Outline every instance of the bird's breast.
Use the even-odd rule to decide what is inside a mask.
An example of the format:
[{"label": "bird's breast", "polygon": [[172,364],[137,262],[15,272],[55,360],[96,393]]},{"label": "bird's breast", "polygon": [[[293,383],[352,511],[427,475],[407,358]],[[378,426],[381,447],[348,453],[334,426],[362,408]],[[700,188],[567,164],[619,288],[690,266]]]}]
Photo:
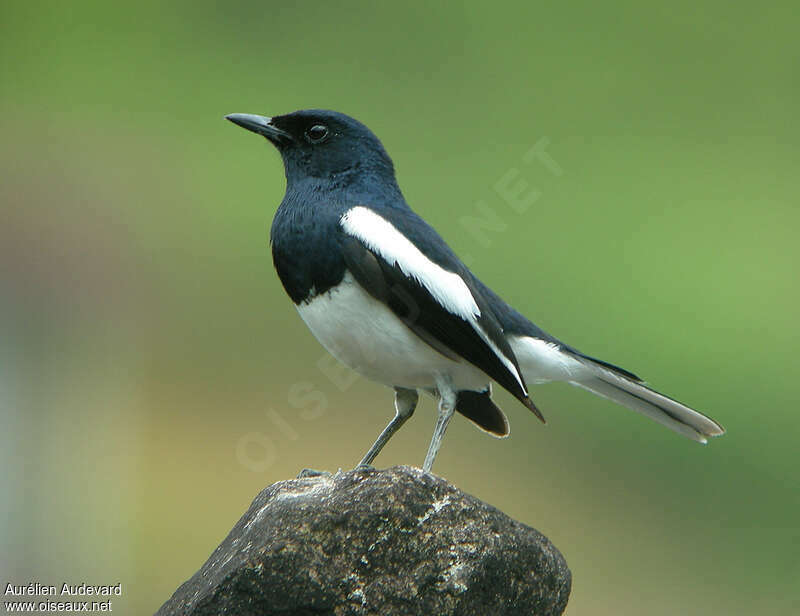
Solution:
[{"label": "bird's breast", "polygon": [[271,231],[273,264],[285,290],[295,304],[300,304],[319,294],[324,293],[341,282],[345,268],[337,243],[338,230],[335,221],[320,208],[301,207],[296,205],[292,207],[282,205],[276,214]]}]

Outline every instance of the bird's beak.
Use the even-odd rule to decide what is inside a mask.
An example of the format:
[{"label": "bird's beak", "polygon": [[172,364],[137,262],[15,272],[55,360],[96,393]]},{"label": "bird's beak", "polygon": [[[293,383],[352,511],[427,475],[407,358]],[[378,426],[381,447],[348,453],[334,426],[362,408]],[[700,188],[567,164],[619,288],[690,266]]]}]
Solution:
[{"label": "bird's beak", "polygon": [[248,114],[235,113],[224,116],[226,119],[248,130],[261,135],[265,137],[274,143],[279,143],[285,140],[292,141],[292,137],[286,132],[271,124],[271,117]]}]

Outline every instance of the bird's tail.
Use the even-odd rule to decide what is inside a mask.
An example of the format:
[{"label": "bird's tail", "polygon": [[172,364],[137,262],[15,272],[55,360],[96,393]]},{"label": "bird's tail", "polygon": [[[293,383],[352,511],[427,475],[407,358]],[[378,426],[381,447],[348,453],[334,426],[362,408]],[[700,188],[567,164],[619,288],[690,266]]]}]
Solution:
[{"label": "bird's tail", "polygon": [[681,403],[651,389],[631,374],[604,363],[583,356],[578,359],[589,370],[582,374],[580,379],[569,381],[574,385],[630,408],[695,441],[706,443],[708,438],[724,434],[724,428],[712,419]]}]

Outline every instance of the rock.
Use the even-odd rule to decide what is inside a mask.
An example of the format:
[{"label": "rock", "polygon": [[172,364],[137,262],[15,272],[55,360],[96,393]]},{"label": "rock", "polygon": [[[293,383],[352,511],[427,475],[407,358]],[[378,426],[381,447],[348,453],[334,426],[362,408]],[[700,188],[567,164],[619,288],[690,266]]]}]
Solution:
[{"label": "rock", "polygon": [[545,536],[438,478],[413,467],[401,466],[383,470],[365,468],[280,482],[265,488],[203,567],[162,606],[156,616],[188,615],[329,616],[559,615],[565,610],[571,587],[571,574],[563,557]]}]

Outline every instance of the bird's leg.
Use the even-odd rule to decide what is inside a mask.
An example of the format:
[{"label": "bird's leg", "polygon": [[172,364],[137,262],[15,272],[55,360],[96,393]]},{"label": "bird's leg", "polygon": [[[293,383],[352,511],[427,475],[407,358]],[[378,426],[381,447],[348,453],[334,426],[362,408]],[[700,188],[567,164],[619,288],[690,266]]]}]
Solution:
[{"label": "bird's leg", "polygon": [[438,385],[438,389],[440,397],[438,407],[438,415],[436,424],[423,466],[424,472],[430,472],[434,461],[439,449],[449,422],[455,412],[456,394],[451,385],[442,381]]},{"label": "bird's leg", "polygon": [[395,404],[396,414],[384,429],[361,461],[358,466],[368,466],[380,452],[385,445],[394,434],[412,415],[416,408],[418,400],[418,394],[416,390],[396,387],[395,390]]}]

